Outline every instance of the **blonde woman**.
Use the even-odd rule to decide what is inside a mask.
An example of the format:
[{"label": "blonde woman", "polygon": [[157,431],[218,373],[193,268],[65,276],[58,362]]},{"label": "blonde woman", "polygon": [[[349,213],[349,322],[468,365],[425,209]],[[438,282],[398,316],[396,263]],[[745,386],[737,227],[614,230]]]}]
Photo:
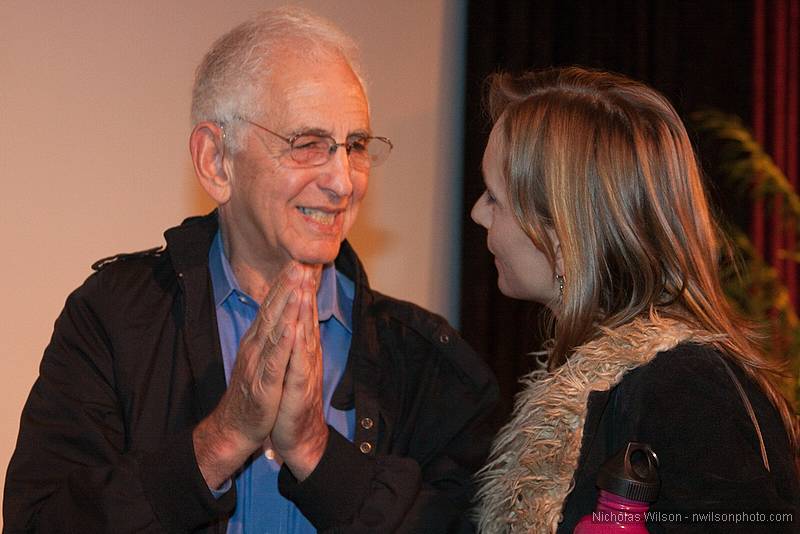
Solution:
[{"label": "blonde woman", "polygon": [[[506,296],[547,304],[552,313],[554,335],[546,371],[527,376],[512,418],[495,439],[489,462],[479,476],[479,528],[485,532],[571,532],[580,517],[593,511],[598,491],[594,484],[599,466],[629,441],[648,442],[660,460],[661,495],[650,511],[686,514],[684,522],[649,521],[650,532],[799,532],[800,494],[797,471],[798,429],[793,412],[774,384],[777,370],[760,355],[751,327],[734,313],[720,286],[718,259],[724,247],[707,202],[698,166],[684,127],[669,101],[648,86],[614,74],[564,67],[513,77],[499,74],[492,78],[489,101],[494,124],[482,162],[486,191],[473,207],[472,218],[488,230],[487,246],[495,257],[499,287]],[[793,524],[780,515],[758,522],[701,521],[693,512],[792,512]]]}]

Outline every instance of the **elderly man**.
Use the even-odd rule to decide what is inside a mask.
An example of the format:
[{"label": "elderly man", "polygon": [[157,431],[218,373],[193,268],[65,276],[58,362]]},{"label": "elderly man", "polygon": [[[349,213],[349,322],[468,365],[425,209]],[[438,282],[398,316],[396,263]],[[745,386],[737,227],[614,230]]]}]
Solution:
[{"label": "elderly man", "polygon": [[368,104],[350,40],[329,23],[301,10],[284,9],[265,13],[225,34],[212,48],[198,70],[193,96],[192,161],[201,185],[219,206],[211,215],[189,219],[165,233],[167,248],[117,256],[94,264],[97,271],[69,297],[43,359],[40,372],[23,413],[18,445],[7,474],[4,509],[6,531],[73,532],[314,532],[439,532],[471,529],[465,517],[472,493],[470,475],[482,463],[491,437],[484,425],[497,390],[484,364],[443,320],[415,306],[372,292],[356,255],[344,240],[365,194],[370,168],[388,156],[392,143],[371,133]]}]

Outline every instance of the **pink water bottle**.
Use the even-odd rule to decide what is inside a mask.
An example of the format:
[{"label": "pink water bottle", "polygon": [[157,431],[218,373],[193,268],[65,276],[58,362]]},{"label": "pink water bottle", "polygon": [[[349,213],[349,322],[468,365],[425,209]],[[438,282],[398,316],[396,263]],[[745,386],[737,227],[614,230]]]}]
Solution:
[{"label": "pink water bottle", "polygon": [[598,473],[597,484],[600,491],[595,511],[591,514],[584,516],[575,527],[574,534],[649,534],[644,521],[651,502],[655,502],[659,492],[658,459],[648,444],[630,442],[602,465]]}]

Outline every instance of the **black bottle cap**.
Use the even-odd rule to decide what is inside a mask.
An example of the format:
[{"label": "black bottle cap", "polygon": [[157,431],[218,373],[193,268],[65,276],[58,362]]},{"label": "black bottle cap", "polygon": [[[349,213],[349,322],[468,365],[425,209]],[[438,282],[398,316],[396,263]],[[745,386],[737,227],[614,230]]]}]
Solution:
[{"label": "black bottle cap", "polygon": [[660,483],[657,470],[658,466],[658,458],[648,444],[630,442],[601,466],[597,478],[597,486],[601,489],[628,499],[641,502],[654,502],[658,496]]}]

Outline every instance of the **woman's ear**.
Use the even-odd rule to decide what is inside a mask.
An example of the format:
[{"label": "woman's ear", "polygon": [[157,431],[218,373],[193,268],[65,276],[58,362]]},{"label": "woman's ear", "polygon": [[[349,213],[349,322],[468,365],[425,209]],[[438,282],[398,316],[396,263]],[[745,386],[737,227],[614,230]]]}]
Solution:
[{"label": "woman's ear", "polygon": [[563,276],[565,275],[563,258],[562,249],[560,241],[554,231],[552,235],[552,240],[554,248],[555,258],[555,274]]},{"label": "woman's ear", "polygon": [[195,172],[200,184],[210,197],[219,205],[223,205],[230,199],[231,191],[230,179],[224,165],[225,148],[224,143],[224,128],[213,122],[205,121],[197,124],[192,131],[189,142],[190,153]]}]

